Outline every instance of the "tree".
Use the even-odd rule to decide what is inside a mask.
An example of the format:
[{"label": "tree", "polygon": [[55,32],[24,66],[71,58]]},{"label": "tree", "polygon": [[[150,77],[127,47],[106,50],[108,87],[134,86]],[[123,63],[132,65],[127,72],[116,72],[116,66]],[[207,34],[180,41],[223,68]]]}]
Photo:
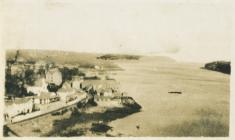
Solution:
[{"label": "tree", "polygon": [[47,88],[49,92],[57,92],[59,88],[59,86],[58,86],[53,83],[49,84],[48,84]]},{"label": "tree", "polygon": [[15,95],[13,96],[20,97],[25,96],[27,95],[27,91],[25,87],[24,86],[24,82],[23,77],[20,77],[16,75],[11,75],[7,74],[6,77],[5,85],[6,93],[6,94],[10,94],[8,93]]},{"label": "tree", "polygon": [[36,80],[34,76],[34,71],[30,69],[27,69],[25,72],[25,80],[26,84],[30,85],[34,85],[35,80]]}]

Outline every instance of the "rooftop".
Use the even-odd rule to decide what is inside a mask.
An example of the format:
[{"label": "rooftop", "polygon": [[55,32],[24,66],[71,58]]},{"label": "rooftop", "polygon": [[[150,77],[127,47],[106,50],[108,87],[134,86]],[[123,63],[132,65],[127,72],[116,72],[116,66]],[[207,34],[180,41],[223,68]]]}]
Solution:
[{"label": "rooftop", "polygon": [[96,87],[100,87],[111,88],[118,88],[119,85],[118,82],[117,82],[113,80],[86,80],[81,84],[84,86],[92,85]]},{"label": "rooftop", "polygon": [[34,98],[41,99],[43,98],[47,98],[56,97],[56,94],[53,92],[41,92],[39,96],[34,96]]},{"label": "rooftop", "polygon": [[58,68],[53,68],[49,69],[47,73],[49,73],[60,72]]}]

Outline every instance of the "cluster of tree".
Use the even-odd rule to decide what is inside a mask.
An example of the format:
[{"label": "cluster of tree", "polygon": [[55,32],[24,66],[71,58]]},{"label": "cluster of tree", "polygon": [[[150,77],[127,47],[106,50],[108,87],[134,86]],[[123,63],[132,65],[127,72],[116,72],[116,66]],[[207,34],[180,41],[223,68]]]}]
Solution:
[{"label": "cluster of tree", "polygon": [[216,71],[222,72],[228,74],[232,73],[231,72],[231,69],[230,62],[222,61],[217,61],[213,62],[205,64],[205,69]]},{"label": "cluster of tree", "polygon": [[14,75],[12,75],[6,74],[6,79],[5,86],[6,94],[10,94],[16,96],[16,97],[20,97],[27,96],[27,91],[25,87],[24,86],[25,82],[24,84],[24,79],[21,77]]},{"label": "cluster of tree", "polygon": [[35,79],[36,81],[34,71],[30,69],[28,69],[25,71],[25,75],[24,79],[26,84],[30,85],[34,85]]},{"label": "cluster of tree", "polygon": [[62,74],[62,78],[63,82],[68,80],[68,81],[72,80],[72,77],[77,75],[78,76],[85,76],[85,74],[80,71],[79,70],[78,68],[74,68],[70,69],[66,67],[62,68],[60,70]]},{"label": "cluster of tree", "polygon": [[57,92],[60,87],[61,89],[62,83],[61,85],[57,85],[53,83],[51,83],[47,85],[47,88],[49,92]]},{"label": "cluster of tree", "polygon": [[[35,71],[31,69],[27,69],[22,73],[24,74],[19,74],[11,75],[10,71],[9,69],[6,70],[5,83],[6,94],[10,94],[15,96],[18,97],[28,96],[32,94],[28,93],[25,87],[25,84],[33,86],[34,85],[36,80],[36,76],[34,72]],[[40,73],[43,73],[43,71],[40,71]],[[44,72],[45,74],[45,71]]]}]

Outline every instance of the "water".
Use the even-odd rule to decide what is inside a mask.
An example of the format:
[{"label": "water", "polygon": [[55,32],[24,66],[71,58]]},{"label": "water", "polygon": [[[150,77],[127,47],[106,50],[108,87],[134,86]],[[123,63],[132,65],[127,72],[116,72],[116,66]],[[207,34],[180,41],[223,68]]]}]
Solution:
[{"label": "water", "polygon": [[[184,123],[186,121],[192,121],[196,119],[200,119],[200,116],[195,113],[198,110],[205,108],[215,109],[219,113],[223,114],[223,123],[228,123],[229,103],[229,75],[200,69],[201,65],[197,64],[168,62],[159,62],[151,60],[139,60],[141,61],[123,62],[117,62],[125,71],[118,72],[115,78],[120,82],[122,90],[127,91],[129,96],[133,97],[143,108],[141,112],[114,121],[110,123],[114,130],[111,134],[122,134],[125,136],[171,136],[171,134],[163,133],[168,126]],[[179,91],[183,94],[168,94],[172,91]]]}]

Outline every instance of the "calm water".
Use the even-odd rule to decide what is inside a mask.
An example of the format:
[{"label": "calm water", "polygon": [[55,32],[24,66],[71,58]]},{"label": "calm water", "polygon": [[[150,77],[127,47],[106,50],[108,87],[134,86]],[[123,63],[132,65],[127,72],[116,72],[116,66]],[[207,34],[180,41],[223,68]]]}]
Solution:
[{"label": "calm water", "polygon": [[[191,121],[202,117],[196,113],[198,110],[206,108],[207,109],[214,110],[223,115],[222,119],[222,123],[228,123],[229,103],[229,76],[221,73],[199,69],[203,65],[197,64],[183,64],[163,62],[154,61],[145,59],[147,60],[143,60],[130,62],[117,62],[125,71],[118,72],[116,78],[120,83],[121,89],[128,92],[128,95],[132,96],[143,108],[142,112],[134,114],[124,118],[116,120],[110,123],[114,130],[112,133],[116,135],[116,134],[120,133],[127,136],[169,136],[172,134],[163,134],[166,128],[172,125],[180,124],[186,121]],[[183,94],[169,94],[170,91],[179,91]]]}]

